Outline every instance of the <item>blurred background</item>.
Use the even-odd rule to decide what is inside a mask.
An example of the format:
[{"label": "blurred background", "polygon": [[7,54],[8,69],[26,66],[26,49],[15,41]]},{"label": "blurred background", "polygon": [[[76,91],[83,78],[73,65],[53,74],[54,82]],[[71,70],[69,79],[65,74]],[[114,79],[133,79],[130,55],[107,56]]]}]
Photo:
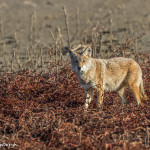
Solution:
[{"label": "blurred background", "polygon": [[[79,44],[85,44],[90,43],[94,49],[93,56],[98,57],[108,58],[112,56],[122,56],[124,52],[118,50],[126,50],[125,54],[135,58],[135,54],[144,53],[148,54],[150,45],[150,0],[125,0],[114,0],[116,1],[109,0],[105,1],[101,0],[96,0],[92,1],[88,0],[60,0],[42,0],[0,0],[0,71],[3,72],[10,70],[17,71],[28,68],[29,69],[35,69],[41,71],[49,71],[49,66],[54,62],[58,65],[66,63],[66,52],[62,50],[64,46],[74,47]],[[65,25],[67,21],[68,26]],[[130,55],[134,54],[134,56]]]}]

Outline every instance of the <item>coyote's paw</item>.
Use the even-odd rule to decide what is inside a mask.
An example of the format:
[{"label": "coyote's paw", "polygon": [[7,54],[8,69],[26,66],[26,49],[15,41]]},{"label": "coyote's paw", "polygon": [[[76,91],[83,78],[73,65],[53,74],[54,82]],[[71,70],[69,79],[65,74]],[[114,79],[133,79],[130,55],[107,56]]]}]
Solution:
[{"label": "coyote's paw", "polygon": [[87,110],[88,108],[88,103],[85,103],[84,105],[84,109]]},{"label": "coyote's paw", "polygon": [[150,97],[146,96],[141,99],[144,101],[146,101],[150,99],[148,98]]},{"label": "coyote's paw", "polygon": [[97,104],[97,109],[100,110],[102,109],[102,104],[98,103]]},{"label": "coyote's paw", "polygon": [[144,106],[144,104],[145,103],[141,102],[140,101],[139,106]]}]

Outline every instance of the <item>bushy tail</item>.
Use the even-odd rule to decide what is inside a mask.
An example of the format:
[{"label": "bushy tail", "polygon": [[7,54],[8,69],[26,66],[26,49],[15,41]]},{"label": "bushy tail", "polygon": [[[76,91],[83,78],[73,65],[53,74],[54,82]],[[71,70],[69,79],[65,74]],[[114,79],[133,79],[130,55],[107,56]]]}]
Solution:
[{"label": "bushy tail", "polygon": [[144,100],[148,100],[149,99],[145,92],[143,83],[143,79],[142,79],[139,87],[140,95],[141,99]]}]

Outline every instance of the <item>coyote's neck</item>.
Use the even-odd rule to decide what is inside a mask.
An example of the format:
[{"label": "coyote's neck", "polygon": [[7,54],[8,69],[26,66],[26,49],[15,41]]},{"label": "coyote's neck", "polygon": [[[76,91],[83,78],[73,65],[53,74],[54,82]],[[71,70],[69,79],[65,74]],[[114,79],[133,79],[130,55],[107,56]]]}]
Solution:
[{"label": "coyote's neck", "polygon": [[94,77],[94,76],[96,68],[94,62],[92,60],[94,59],[90,58],[90,62],[88,68],[88,70],[80,75],[79,74],[78,78],[81,84],[83,84],[90,83],[92,79],[93,81]]}]

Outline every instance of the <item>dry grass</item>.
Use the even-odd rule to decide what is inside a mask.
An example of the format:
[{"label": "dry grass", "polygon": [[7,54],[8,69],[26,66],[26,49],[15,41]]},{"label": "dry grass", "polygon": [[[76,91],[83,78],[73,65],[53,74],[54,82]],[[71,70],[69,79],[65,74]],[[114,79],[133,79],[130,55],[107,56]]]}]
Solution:
[{"label": "dry grass", "polygon": [[[58,79],[55,80],[56,74],[52,74],[49,76],[43,76],[39,73],[26,70],[15,73],[6,73],[0,77],[0,113],[0,135],[1,133],[0,141],[7,143],[16,143],[17,145],[15,149],[69,149],[123,149],[149,149],[150,147],[149,131],[150,123],[150,101],[145,102],[144,107],[138,107],[130,92],[126,92],[129,104],[126,107],[122,106],[120,98],[114,93],[106,93],[104,99],[104,104],[102,110],[96,110],[95,101],[92,102],[88,111],[86,113],[83,109],[84,98],[85,96],[83,91],[80,87],[77,79],[75,75],[71,70],[69,66],[58,72]],[[150,80],[149,76],[150,72],[150,68],[143,65],[144,78],[146,93],[150,98],[150,90],[149,88]]]}]

